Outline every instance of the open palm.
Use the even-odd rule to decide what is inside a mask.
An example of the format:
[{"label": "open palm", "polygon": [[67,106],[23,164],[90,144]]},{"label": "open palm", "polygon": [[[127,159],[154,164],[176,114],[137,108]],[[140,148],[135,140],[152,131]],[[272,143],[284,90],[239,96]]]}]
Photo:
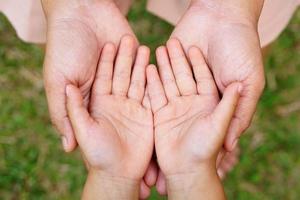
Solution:
[{"label": "open palm", "polygon": [[[154,66],[148,68],[147,74],[147,78],[152,109],[154,114],[155,138],[155,145],[159,166],[166,176],[187,172],[196,171],[200,164],[211,160],[212,167],[216,166],[216,161],[217,155],[223,143],[224,137],[234,112],[237,101],[239,84],[235,83],[230,86],[226,91],[221,102],[219,104],[218,92],[211,74],[199,49],[193,46],[189,52],[189,56],[193,69],[193,73],[180,45],[177,40],[173,39],[167,43],[168,49],[162,47],[157,50],[157,59],[159,67],[159,76]],[[169,63],[169,56],[171,62]]]},{"label": "open palm", "polygon": [[[248,127],[255,112],[256,106],[264,87],[264,72],[260,46],[257,30],[257,21],[253,20],[242,12],[243,16],[237,16],[238,10],[229,11],[222,7],[220,2],[216,2],[216,7],[207,5],[201,1],[203,3],[196,3],[192,4],[175,28],[171,37],[179,39],[186,52],[192,46],[196,46],[200,48],[213,74],[217,87],[222,94],[229,85],[235,82],[240,82],[243,86],[242,96],[239,101],[237,109],[234,116],[224,144],[225,150],[232,151],[236,145],[239,137]],[[190,27],[194,27],[191,31]]]},{"label": "open palm", "polygon": [[[71,91],[74,98],[70,98],[68,105],[69,115],[75,130],[76,138],[87,162],[90,167],[102,170],[111,175],[119,177],[124,177],[132,179],[141,180],[147,168],[151,158],[153,150],[153,116],[149,104],[145,95],[145,70],[149,60],[149,49],[145,47],[139,47],[136,60],[134,65],[135,52],[134,43],[134,39],[129,36],[125,36],[122,40],[120,46],[116,60],[115,61],[116,50],[113,44],[108,44],[104,47],[99,64],[98,69],[93,87],[89,112],[84,108],[82,98],[78,89],[71,85]],[[132,72],[133,63],[134,67]]]},{"label": "open palm", "polygon": [[[71,84],[78,86],[84,99],[85,107],[90,103],[90,96],[94,80],[101,51],[105,43],[112,42],[116,45],[118,45],[123,35],[127,34],[134,35],[126,19],[118,8],[113,2],[107,1],[93,1],[93,3],[83,4],[79,4],[74,1],[68,1],[67,6],[62,6],[58,9],[50,12],[47,16],[48,21],[47,44],[44,67],[44,72],[45,86],[50,113],[52,121],[62,136],[65,151],[69,152],[75,149],[77,143],[70,124],[66,109],[66,96],[65,91],[66,85]],[[139,44],[135,39],[135,48]],[[114,28],[118,25],[118,29]]]}]

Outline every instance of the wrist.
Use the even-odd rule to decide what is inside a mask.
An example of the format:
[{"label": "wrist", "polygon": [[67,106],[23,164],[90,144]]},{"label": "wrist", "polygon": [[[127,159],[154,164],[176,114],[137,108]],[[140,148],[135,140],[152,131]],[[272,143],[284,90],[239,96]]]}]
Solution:
[{"label": "wrist", "polygon": [[235,22],[240,23],[249,24],[257,26],[257,25],[261,12],[264,2],[264,0],[255,0],[251,1],[247,0],[227,0],[220,2],[222,1],[208,0],[192,0],[191,3],[191,7],[197,7],[215,14],[217,18]]},{"label": "wrist", "polygon": [[73,1],[65,0],[42,0],[42,4],[45,14],[47,18],[51,18],[53,15],[57,15],[54,13],[61,13],[64,17],[68,17],[68,13],[71,11],[80,7],[91,7],[95,4],[100,3],[114,3],[114,0],[91,0],[93,1],[87,0],[71,0]]},{"label": "wrist", "polygon": [[175,173],[173,174],[165,174],[166,179],[167,183],[167,186],[170,191],[179,192],[193,189],[197,184],[194,183],[199,183],[203,182],[210,177],[215,177],[216,173],[216,168],[210,165],[201,165],[196,167],[198,169],[194,168],[188,171]]},{"label": "wrist", "polygon": [[186,173],[177,174],[166,176],[168,195],[169,195],[169,199],[173,200],[182,199],[193,199],[197,200],[202,199],[199,197],[203,197],[203,199],[225,199],[223,188],[220,180],[217,174],[215,166],[207,165],[205,166],[200,166],[197,171],[194,171]]},{"label": "wrist", "polygon": [[140,180],[129,179],[127,178],[121,177],[117,177],[102,171],[98,170],[90,169],[88,175],[83,194],[83,199],[138,199],[139,192],[139,188]]}]

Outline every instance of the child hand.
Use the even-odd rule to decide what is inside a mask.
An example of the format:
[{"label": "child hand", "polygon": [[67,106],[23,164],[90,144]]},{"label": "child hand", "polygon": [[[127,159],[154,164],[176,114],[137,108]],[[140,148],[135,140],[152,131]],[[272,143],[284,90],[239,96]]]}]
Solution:
[{"label": "child hand", "polygon": [[151,105],[154,115],[155,137],[155,145],[159,166],[166,177],[168,183],[168,177],[180,174],[188,174],[198,172],[200,168],[211,169],[216,173],[216,158],[223,144],[224,138],[237,104],[239,98],[240,84],[236,83],[232,83],[225,92],[221,101],[219,103],[219,95],[212,75],[199,49],[193,46],[189,52],[189,59],[192,65],[193,73],[178,40],[172,38],[167,44],[167,49],[161,46],[157,51],[157,60],[159,68],[159,75],[155,66],[151,65],[147,68],[147,81],[149,94]]},{"label": "child hand", "polygon": [[153,117],[148,98],[145,94],[146,72],[146,67],[149,62],[149,56],[150,52],[148,48],[143,46],[138,49],[137,55],[135,61],[134,39],[130,36],[124,36],[121,41],[119,49],[117,54],[114,45],[109,43],[105,45],[102,51],[92,91],[90,104],[88,111],[78,88],[73,85],[68,85],[66,90],[67,94],[67,103],[68,113],[79,145],[83,155],[89,167],[90,171],[98,172],[107,176],[139,181],[141,180],[146,170],[151,158],[153,150]]}]

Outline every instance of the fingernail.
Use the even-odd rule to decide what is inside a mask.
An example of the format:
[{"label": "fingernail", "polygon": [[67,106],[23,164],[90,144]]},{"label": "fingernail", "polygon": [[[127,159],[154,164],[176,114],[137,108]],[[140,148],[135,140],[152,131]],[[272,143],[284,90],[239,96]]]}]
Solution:
[{"label": "fingernail", "polygon": [[241,94],[243,90],[243,85],[241,84],[239,84],[238,88],[238,92]]},{"label": "fingernail", "polygon": [[70,86],[71,85],[67,85],[66,88],[66,95],[69,96]]},{"label": "fingernail", "polygon": [[236,147],[238,143],[239,139],[235,139],[233,143],[232,144],[232,149],[233,151]]},{"label": "fingernail", "polygon": [[67,143],[67,138],[64,136],[61,137],[63,147],[65,151],[67,150],[68,142]]}]

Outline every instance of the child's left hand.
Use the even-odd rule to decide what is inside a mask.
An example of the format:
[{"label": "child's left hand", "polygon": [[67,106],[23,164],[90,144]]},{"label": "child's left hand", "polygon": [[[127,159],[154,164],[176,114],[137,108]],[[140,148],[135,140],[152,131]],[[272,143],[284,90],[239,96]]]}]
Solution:
[{"label": "child's left hand", "polygon": [[129,36],[124,36],[119,47],[118,54],[113,44],[106,44],[102,51],[100,60],[91,95],[91,101],[88,111],[78,88],[72,85],[68,85],[66,90],[67,94],[67,104],[68,112],[78,143],[90,170],[104,173],[108,176],[140,181],[143,177],[152,156],[154,143],[153,138],[153,118],[147,95],[145,95],[145,85],[146,81],[145,74],[146,67],[149,61],[150,50],[146,47],[140,47],[135,60],[134,39]]}]

